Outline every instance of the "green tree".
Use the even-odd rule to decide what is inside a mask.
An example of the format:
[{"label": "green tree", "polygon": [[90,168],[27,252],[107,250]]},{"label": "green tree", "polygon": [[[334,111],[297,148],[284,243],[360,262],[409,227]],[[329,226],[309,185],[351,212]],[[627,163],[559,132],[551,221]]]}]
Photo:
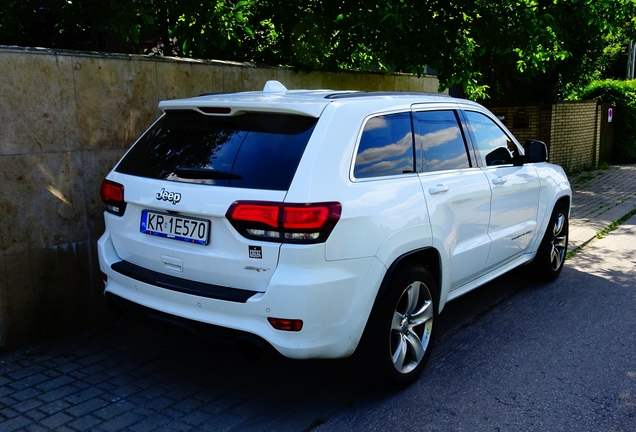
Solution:
[{"label": "green tree", "polygon": [[632,15],[634,8],[634,0],[505,0],[496,6],[490,1],[478,1],[477,25],[472,29],[479,48],[478,54],[475,58],[475,67],[483,73],[483,84],[490,87],[489,93],[492,98],[506,102],[531,101],[549,102],[564,97],[568,87],[583,87],[596,77],[605,76],[608,67],[621,53],[618,43],[626,45],[626,36],[633,36],[634,26]]},{"label": "green tree", "polygon": [[632,163],[636,162],[636,80],[602,80],[593,82],[580,92],[580,97],[586,99],[597,99],[603,102],[609,102],[615,107],[614,112],[614,135],[612,153],[612,163]]},{"label": "green tree", "polygon": [[636,0],[386,0],[382,2],[367,0],[155,0],[104,0],[97,2],[62,0],[0,0],[0,43],[140,53],[160,39],[164,43],[164,54],[206,58],[225,59],[291,66],[299,70],[348,70],[397,71],[422,74],[427,66],[437,71],[443,88],[459,83],[470,98],[505,102],[552,101],[583,87],[593,79],[611,77],[629,39],[635,36],[634,15]]},{"label": "green tree", "polygon": [[152,46],[158,41],[164,42],[166,53],[193,57],[210,58],[230,58],[243,55],[240,49],[242,39],[251,35],[247,22],[253,0],[230,1],[220,0],[212,1],[190,0],[169,1],[165,0],[103,0],[90,2],[65,0],[0,0],[0,44],[95,50],[130,53],[142,53],[145,47]]},{"label": "green tree", "polygon": [[274,28],[277,37],[267,45],[257,37],[245,43],[256,60],[270,63],[290,65],[298,69],[352,69],[422,73],[426,64],[437,71],[443,87],[461,83],[468,96],[505,102],[536,101],[548,102],[563,97],[570,86],[582,87],[595,77],[604,76],[609,65],[615,64],[627,39],[634,36],[634,0],[428,0],[345,1],[341,0],[307,1],[289,0],[282,9],[279,1],[267,0],[255,5],[252,16],[256,25],[266,22]]},{"label": "green tree", "polygon": [[470,33],[471,17],[465,13],[457,2],[434,0],[423,2],[419,0],[387,0],[383,2],[332,0],[288,0],[282,8],[280,1],[259,1],[254,10],[254,22],[259,25],[266,23],[274,28],[276,37],[273,43],[265,43],[257,36],[245,45],[253,47],[254,60],[270,63],[289,65],[297,69],[401,71],[422,74],[428,65],[438,71],[445,85],[462,82],[471,91],[479,91],[479,73],[470,67],[475,45]]},{"label": "green tree", "polygon": [[90,2],[63,0],[0,0],[0,44],[11,45],[42,46],[47,47],[124,52],[134,52],[134,46],[139,43],[140,29],[154,21],[154,6],[152,0],[105,0]]},{"label": "green tree", "polygon": [[233,60],[244,60],[249,61],[251,57],[246,49],[242,47],[244,41],[253,37],[253,33],[248,23],[253,11],[255,0],[228,1],[224,0],[209,1],[191,0],[182,0],[175,2],[160,0],[155,0],[154,4],[159,16],[157,21],[162,26],[156,26],[154,32],[162,34],[166,52],[188,57]]}]

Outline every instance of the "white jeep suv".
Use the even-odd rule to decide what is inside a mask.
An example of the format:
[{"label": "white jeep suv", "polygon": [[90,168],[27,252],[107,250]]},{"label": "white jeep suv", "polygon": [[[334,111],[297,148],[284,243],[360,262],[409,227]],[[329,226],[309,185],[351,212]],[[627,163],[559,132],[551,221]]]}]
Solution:
[{"label": "white jeep suv", "polygon": [[361,357],[369,375],[386,384],[403,385],[412,382],[422,370],[433,346],[436,317],[447,302],[518,266],[529,264],[545,279],[555,279],[562,269],[567,247],[571,189],[563,169],[548,163],[545,143],[528,140],[525,150],[495,116],[479,104],[438,94],[301,90],[288,90],[279,82],[269,81],[263,91],[208,95],[159,103],[164,114],[143,134],[106,178],[101,187],[106,229],[97,244],[107,300],[121,311],[177,324],[198,332],[207,332],[255,347],[269,347],[292,359]]}]

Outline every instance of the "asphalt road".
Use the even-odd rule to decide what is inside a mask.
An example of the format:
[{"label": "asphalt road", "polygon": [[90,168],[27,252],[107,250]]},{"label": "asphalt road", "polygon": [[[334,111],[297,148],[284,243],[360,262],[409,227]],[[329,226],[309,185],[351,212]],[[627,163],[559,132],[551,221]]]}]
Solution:
[{"label": "asphalt road", "polygon": [[[402,392],[394,393],[373,392],[353,400],[350,406],[327,419],[325,423],[312,429],[317,432],[370,430],[387,431],[414,430],[425,431],[636,431],[636,218],[632,218],[604,239],[594,241],[567,263],[560,278],[551,284],[530,284],[517,275],[506,276],[485,287],[484,292],[506,292],[505,285],[515,292],[457,329],[449,330],[436,346],[427,369],[417,383]],[[444,312],[462,317],[458,310],[470,307],[470,301]],[[470,295],[476,300],[481,296],[478,290]]]}]

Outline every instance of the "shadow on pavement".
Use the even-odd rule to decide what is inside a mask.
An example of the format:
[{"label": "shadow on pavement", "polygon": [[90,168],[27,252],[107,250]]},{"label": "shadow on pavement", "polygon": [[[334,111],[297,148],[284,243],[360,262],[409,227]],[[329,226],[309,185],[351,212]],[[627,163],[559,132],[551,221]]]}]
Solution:
[{"label": "shadow on pavement", "polygon": [[[325,422],[328,417],[362,397],[375,396],[380,398],[383,393],[349,375],[346,361],[296,361],[279,358],[256,362],[238,354],[227,344],[215,343],[180,332],[153,328],[133,321],[123,320],[107,328],[88,332],[67,340],[22,350],[0,357],[0,379],[7,378],[2,386],[3,408],[20,405],[37,407],[32,410],[55,417],[64,425],[83,430],[165,430],[309,430]],[[518,272],[512,272],[448,304],[438,320],[440,327],[438,342],[464,326],[474,322],[503,300],[530,285]]]}]

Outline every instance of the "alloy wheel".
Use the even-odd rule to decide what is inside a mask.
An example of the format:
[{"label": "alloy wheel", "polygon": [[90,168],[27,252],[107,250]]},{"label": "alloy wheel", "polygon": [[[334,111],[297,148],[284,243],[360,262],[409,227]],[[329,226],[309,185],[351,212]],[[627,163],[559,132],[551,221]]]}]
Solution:
[{"label": "alloy wheel", "polygon": [[409,285],[403,292],[398,302],[394,312],[391,326],[390,347],[390,353],[394,367],[399,373],[406,374],[415,369],[423,359],[430,341],[433,323],[433,311],[434,305],[430,291],[423,282],[417,281]]},{"label": "alloy wheel", "polygon": [[551,245],[551,252],[550,256],[552,269],[555,271],[559,269],[565,257],[567,244],[567,231],[564,229],[566,225],[566,218],[563,213],[559,213],[554,224],[553,231],[553,239]]}]

